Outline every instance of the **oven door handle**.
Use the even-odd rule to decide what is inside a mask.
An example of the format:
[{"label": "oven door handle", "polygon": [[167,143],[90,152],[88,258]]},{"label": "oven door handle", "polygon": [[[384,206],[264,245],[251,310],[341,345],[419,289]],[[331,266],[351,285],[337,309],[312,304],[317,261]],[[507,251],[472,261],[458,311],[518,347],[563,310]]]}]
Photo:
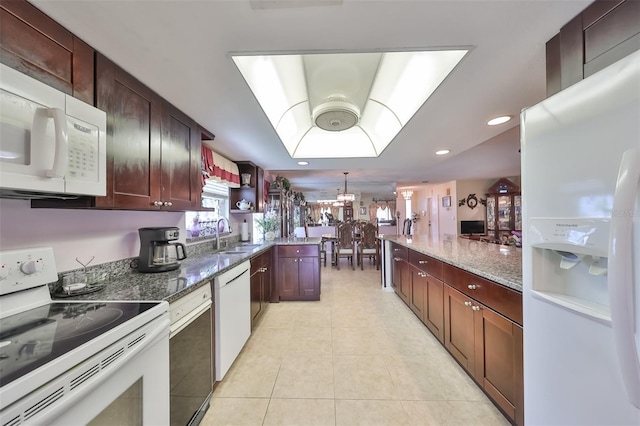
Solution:
[{"label": "oven door handle", "polygon": [[212,302],[210,298],[208,300],[199,305],[199,306],[187,314],[177,321],[171,324],[170,329],[170,339],[186,327],[198,317],[212,306]]}]

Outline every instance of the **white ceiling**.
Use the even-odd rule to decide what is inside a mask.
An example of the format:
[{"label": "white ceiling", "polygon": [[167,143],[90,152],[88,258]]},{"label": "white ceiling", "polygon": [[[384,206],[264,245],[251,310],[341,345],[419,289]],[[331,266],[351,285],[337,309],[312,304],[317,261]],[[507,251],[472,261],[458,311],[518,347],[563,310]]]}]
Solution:
[{"label": "white ceiling", "polygon": [[[212,148],[230,159],[252,161],[275,175],[280,174],[288,178],[296,190],[306,192],[324,190],[333,193],[344,186],[344,171],[349,171],[348,190],[379,197],[389,196],[396,187],[414,186],[425,181],[435,183],[458,179],[486,179],[520,175],[518,116],[522,108],[535,104],[545,97],[545,44],[562,26],[588,6],[593,0],[410,1],[392,0],[344,0],[338,5],[313,5],[319,2],[299,1],[274,1],[265,3],[265,8],[252,8],[249,0],[179,0],[169,1],[31,0],[36,6],[168,100],[216,135]],[[471,46],[472,50],[378,158],[358,159],[312,159],[309,166],[301,167],[288,154],[230,57],[232,53],[305,53],[368,52],[446,47]],[[488,119],[506,113],[516,118],[500,126],[490,127],[485,124]],[[444,148],[452,150],[448,156],[437,157],[434,152]]]}]

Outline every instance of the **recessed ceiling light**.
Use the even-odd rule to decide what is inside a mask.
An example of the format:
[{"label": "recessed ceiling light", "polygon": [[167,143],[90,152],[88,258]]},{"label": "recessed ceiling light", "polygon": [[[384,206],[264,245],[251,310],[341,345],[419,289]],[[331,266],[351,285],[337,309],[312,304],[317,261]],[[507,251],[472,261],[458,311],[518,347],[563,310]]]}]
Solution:
[{"label": "recessed ceiling light", "polygon": [[510,120],[511,120],[512,117],[507,115],[508,116],[502,116],[494,118],[488,121],[487,124],[491,126],[502,124]]},{"label": "recessed ceiling light", "polygon": [[451,150],[445,149],[443,150],[436,151],[436,155],[445,155],[451,152],[449,151]]},{"label": "recessed ceiling light", "polygon": [[296,163],[301,166],[305,166],[309,164],[309,162],[305,161],[300,161]]}]

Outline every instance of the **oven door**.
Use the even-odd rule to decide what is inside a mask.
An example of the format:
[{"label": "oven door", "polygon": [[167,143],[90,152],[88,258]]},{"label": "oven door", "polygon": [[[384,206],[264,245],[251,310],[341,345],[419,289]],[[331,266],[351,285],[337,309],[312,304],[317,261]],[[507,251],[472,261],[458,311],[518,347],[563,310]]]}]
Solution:
[{"label": "oven door", "polygon": [[[203,294],[207,297],[206,301],[172,324],[170,338],[170,414],[172,426],[196,425],[200,423],[209,405],[213,387],[212,332],[212,305],[210,293],[205,292],[210,287],[205,285]],[[194,292],[194,298],[200,298],[198,292]],[[171,307],[172,313],[175,308]]]},{"label": "oven door", "polygon": [[[165,313],[90,358],[80,362],[66,372],[0,411],[3,425],[37,424],[58,425],[86,424],[99,425],[152,425],[167,424],[169,416],[169,315]],[[50,369],[56,369],[55,360],[50,363]]]}]

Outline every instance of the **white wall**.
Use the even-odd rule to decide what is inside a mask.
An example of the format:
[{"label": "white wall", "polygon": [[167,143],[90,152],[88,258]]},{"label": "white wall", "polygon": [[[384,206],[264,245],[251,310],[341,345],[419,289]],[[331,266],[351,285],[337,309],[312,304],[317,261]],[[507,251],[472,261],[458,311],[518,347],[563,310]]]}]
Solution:
[{"label": "white wall", "polygon": [[[467,220],[486,220],[486,208],[480,201],[481,199],[486,200],[486,193],[489,186],[496,181],[492,179],[489,184],[487,180],[465,180],[457,181],[457,187],[456,191],[458,195],[456,202],[458,218],[457,225],[457,233],[460,233],[460,221]],[[471,210],[466,203],[466,200],[470,194],[475,194],[478,201],[477,206]],[[459,206],[460,199],[465,199],[465,205]]]},{"label": "white wall", "polygon": [[[405,189],[409,189],[414,191],[412,198],[412,210],[418,214],[419,219],[415,227],[415,234],[425,235],[429,233],[428,219],[429,209],[427,205],[428,199],[432,200],[431,210],[432,224],[432,230],[441,238],[451,235],[457,235],[456,181],[434,184],[427,184],[397,189],[398,193]],[[442,198],[448,195],[451,197],[451,207],[447,208],[442,206]],[[404,205],[404,200],[400,198],[399,205]],[[404,211],[400,211],[403,213],[401,219],[405,217]]]},{"label": "white wall", "polygon": [[[138,228],[145,227],[170,226],[179,228],[181,236],[179,241],[184,243],[186,234],[184,212],[157,212],[75,209],[32,209],[28,200],[0,199],[0,250],[7,250],[40,246],[53,246],[58,271],[77,269],[81,265],[74,259],[77,257],[84,262],[95,256],[90,265],[95,265],[127,258],[139,256],[139,241]],[[236,220],[232,215],[230,222],[234,235],[240,232]]]}]

